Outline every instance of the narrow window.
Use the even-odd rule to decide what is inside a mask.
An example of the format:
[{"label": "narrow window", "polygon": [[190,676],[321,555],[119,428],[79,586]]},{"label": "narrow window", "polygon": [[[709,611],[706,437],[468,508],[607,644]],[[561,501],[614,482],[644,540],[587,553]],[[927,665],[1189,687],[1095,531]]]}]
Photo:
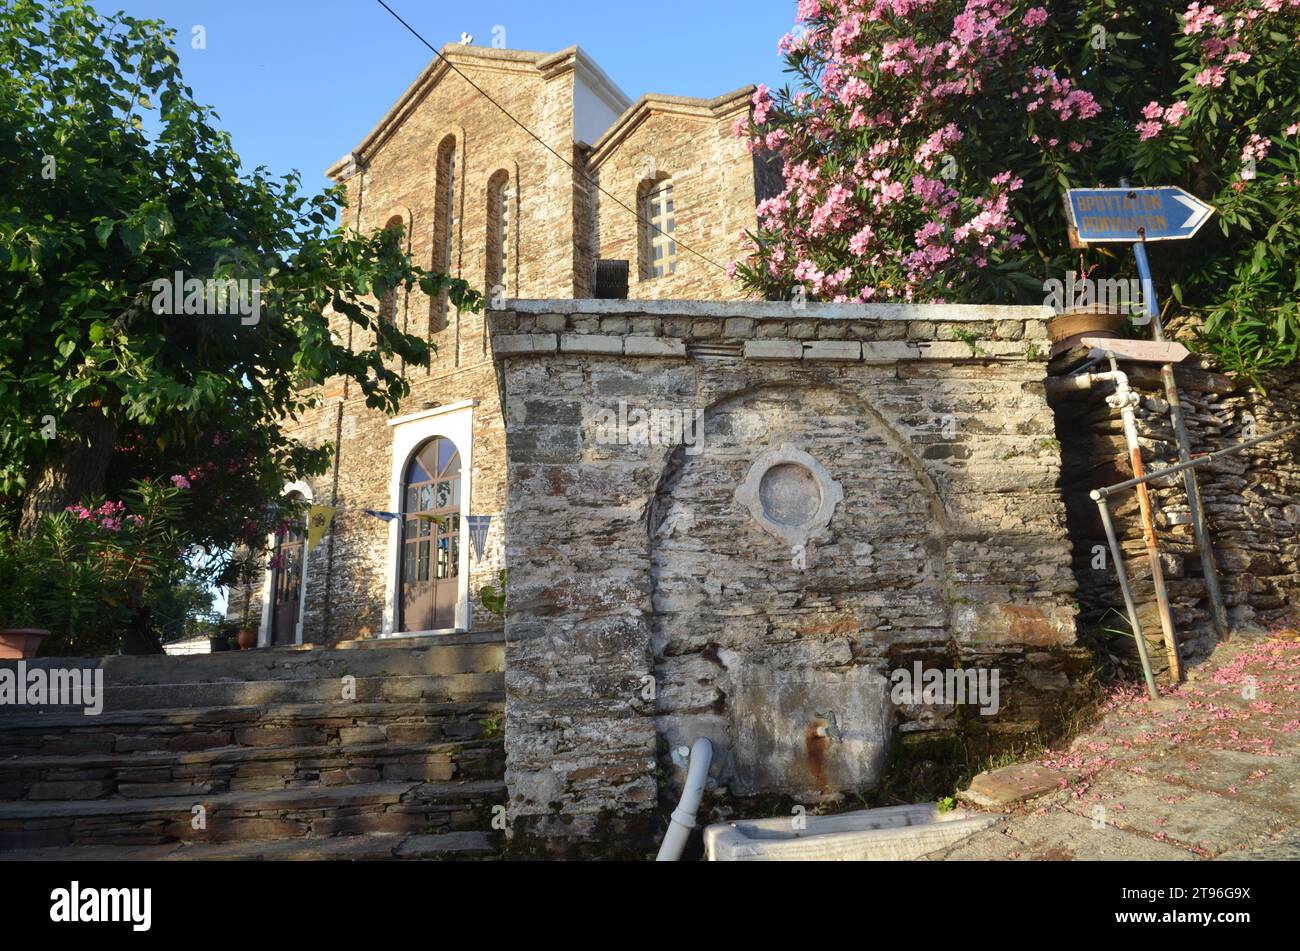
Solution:
[{"label": "narrow window", "polygon": [[499,170],[490,180],[487,191],[487,211],[486,258],[487,264],[486,283],[489,293],[498,285],[504,290],[508,290],[510,256],[509,245],[511,238],[510,215],[510,185],[508,173]]},{"label": "narrow window", "polygon": [[[379,295],[379,320],[391,325],[396,322],[397,306],[397,293],[395,288],[389,288]],[[402,232],[404,227],[402,216],[394,215],[384,226],[386,231],[395,231]]]},{"label": "narrow window", "polygon": [[675,210],[672,180],[663,180],[650,185],[644,205],[644,216],[646,220],[647,275],[656,279],[676,273]]},{"label": "narrow window", "polygon": [[[436,272],[452,273],[454,241],[457,227],[456,205],[457,145],[454,136],[446,136],[438,147],[435,162],[435,203],[432,268]],[[447,326],[449,303],[444,293],[430,303],[430,332],[441,330]]]}]

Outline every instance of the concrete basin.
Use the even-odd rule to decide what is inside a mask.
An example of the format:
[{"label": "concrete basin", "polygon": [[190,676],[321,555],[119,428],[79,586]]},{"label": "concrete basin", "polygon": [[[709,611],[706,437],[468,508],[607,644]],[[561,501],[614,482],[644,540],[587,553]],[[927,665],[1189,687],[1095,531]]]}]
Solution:
[{"label": "concrete basin", "polygon": [[1005,815],[967,812],[959,809],[941,812],[934,802],[855,811],[836,815],[799,817],[804,827],[797,829],[794,816],[718,823],[704,829],[705,854],[708,861],[844,861],[871,860],[899,861],[916,859],[949,846],[970,835],[1004,821]]}]

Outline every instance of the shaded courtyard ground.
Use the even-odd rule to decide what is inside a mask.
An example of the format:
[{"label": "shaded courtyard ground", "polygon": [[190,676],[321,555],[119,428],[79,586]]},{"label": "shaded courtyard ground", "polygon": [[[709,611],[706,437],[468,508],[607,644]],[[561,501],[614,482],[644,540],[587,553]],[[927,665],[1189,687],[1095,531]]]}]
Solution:
[{"label": "shaded courtyard ground", "polygon": [[1178,687],[1163,688],[1160,699],[1152,702],[1140,687],[1119,688],[1105,702],[1099,721],[1062,751],[1052,751],[1034,762],[979,776],[963,799],[1010,815],[1008,821],[928,858],[956,860],[1091,860],[1300,859],[1300,633],[1286,629],[1259,635],[1241,635],[1223,644]]}]

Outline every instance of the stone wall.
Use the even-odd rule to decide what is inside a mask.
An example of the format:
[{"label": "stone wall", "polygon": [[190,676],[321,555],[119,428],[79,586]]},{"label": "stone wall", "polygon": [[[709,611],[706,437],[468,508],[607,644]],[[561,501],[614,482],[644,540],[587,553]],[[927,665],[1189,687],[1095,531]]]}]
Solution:
[{"label": "stone wall", "polygon": [[[1059,495],[1059,451],[1043,390],[1046,313],[1038,308],[819,305],[521,301],[489,320],[505,401],[508,466],[507,746],[512,842],[519,853],[579,851],[594,840],[635,853],[649,842],[685,771],[675,750],[701,735],[715,742],[714,792],[739,804],[781,794],[810,805],[879,788],[900,751],[933,759],[955,736],[987,748],[1016,742],[1047,728],[1058,705],[1075,691],[1074,581]],[[998,712],[982,716],[973,704],[894,703],[887,677],[918,662],[928,669],[999,672]],[[636,411],[652,412],[665,438],[641,437]],[[699,420],[703,440],[683,438]]]},{"label": "stone wall", "polygon": [[[1198,476],[1231,630],[1249,630],[1294,615],[1300,587],[1300,440],[1292,437],[1261,445],[1199,468]],[[1122,600],[1110,556],[1098,557],[1107,544],[1090,490],[1132,478],[1119,413],[1104,403],[1110,387],[1094,392],[1068,392],[1051,388],[1065,464],[1063,486],[1080,589],[1081,629],[1098,631],[1094,641],[1130,664],[1135,660]],[[1193,454],[1207,453],[1295,423],[1300,417],[1300,373],[1284,373],[1263,380],[1263,389],[1229,379],[1194,357],[1175,371]],[[1182,477],[1151,483],[1162,563],[1184,659],[1193,663],[1209,654],[1216,641],[1200,558],[1195,546]],[[1134,492],[1113,499],[1112,509],[1153,662],[1161,672],[1168,667]],[[1164,390],[1156,367],[1120,362],[1142,397],[1137,423],[1147,471],[1179,461]],[[1064,373],[1078,366],[1079,356],[1054,361],[1054,370]]]}]

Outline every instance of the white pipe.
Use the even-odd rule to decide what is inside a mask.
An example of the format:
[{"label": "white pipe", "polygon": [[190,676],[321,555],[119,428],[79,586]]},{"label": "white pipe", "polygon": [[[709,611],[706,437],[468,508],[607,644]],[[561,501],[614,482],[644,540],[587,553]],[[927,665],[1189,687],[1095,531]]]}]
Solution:
[{"label": "white pipe", "polygon": [[695,740],[690,751],[688,771],[679,805],[672,813],[669,827],[655,861],[678,861],[696,824],[696,817],[703,794],[712,756],[712,746],[708,738],[700,737]]}]

